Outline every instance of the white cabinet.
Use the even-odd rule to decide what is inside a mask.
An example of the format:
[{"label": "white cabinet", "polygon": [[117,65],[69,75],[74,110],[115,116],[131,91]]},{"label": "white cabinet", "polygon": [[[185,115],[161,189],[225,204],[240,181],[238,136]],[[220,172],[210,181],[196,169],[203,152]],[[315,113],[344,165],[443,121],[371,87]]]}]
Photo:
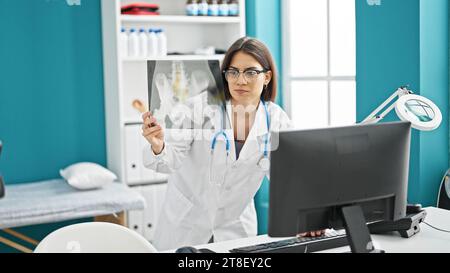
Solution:
[{"label": "white cabinet", "polygon": [[144,167],[143,162],[143,152],[144,148],[150,146],[146,139],[142,137],[141,132],[141,123],[136,125],[125,125],[125,160],[126,168],[125,173],[126,183],[131,186],[134,185],[138,185],[156,183],[167,181],[168,176],[165,174],[158,173],[150,169]]},{"label": "white cabinet", "polygon": [[154,236],[154,230],[158,223],[158,218],[161,211],[161,208],[164,201],[166,192],[167,184],[157,184],[155,185],[142,187],[141,192],[145,199],[148,204],[151,204],[151,206],[147,207],[143,214],[143,233],[144,237],[151,241],[153,240]]},{"label": "white cabinet", "polygon": [[[128,211],[127,219],[128,223],[128,227],[133,230],[142,235],[143,235],[144,215],[145,210],[137,210],[133,211]],[[140,191],[138,188],[134,189],[140,192]]]},{"label": "white cabinet", "polygon": [[126,181],[129,185],[131,184],[138,183],[142,180],[141,171],[142,168],[141,163],[142,163],[141,154],[139,151],[141,146],[140,143],[142,137],[138,133],[136,126],[125,126],[125,153],[126,159],[125,157],[126,165]]},{"label": "white cabinet", "polygon": [[152,243],[154,236],[154,230],[158,223],[158,219],[165,197],[167,187],[167,183],[163,183],[159,184],[155,184],[142,186],[136,186],[132,188],[139,192],[144,198],[146,202],[146,206],[145,210],[135,211],[128,211],[128,227],[133,230],[144,236],[148,240]]},{"label": "white cabinet", "polygon": [[160,16],[133,16],[120,14],[120,7],[124,4],[134,2],[130,0],[101,0],[102,19],[103,55],[107,149],[107,165],[118,177],[124,183],[134,188],[144,196],[147,201],[147,208],[142,212],[132,212],[128,213],[129,227],[151,239],[153,235],[155,220],[158,214],[165,190],[161,183],[167,180],[168,176],[146,169],[142,164],[142,149],[147,144],[141,133],[141,113],[132,106],[134,100],[140,100],[148,109],[147,62],[150,58],[137,57],[131,58],[123,55],[120,50],[120,33],[122,28],[128,29],[133,28],[158,28],[163,29],[167,37],[167,47],[169,53],[179,53],[175,55],[170,55],[162,58],[167,60],[204,59],[215,59],[222,60],[224,56],[220,54],[207,56],[197,55],[192,55],[199,48],[211,47],[226,51],[235,40],[245,35],[245,0],[239,0],[239,17],[229,17],[185,16],[185,0],[142,0],[146,2],[160,5]]}]

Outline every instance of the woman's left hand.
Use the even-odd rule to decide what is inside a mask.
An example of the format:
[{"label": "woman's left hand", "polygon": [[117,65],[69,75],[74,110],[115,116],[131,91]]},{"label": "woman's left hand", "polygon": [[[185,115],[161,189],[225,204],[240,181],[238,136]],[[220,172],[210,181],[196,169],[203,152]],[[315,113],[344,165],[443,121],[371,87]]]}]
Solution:
[{"label": "woman's left hand", "polygon": [[299,237],[316,237],[323,236],[325,234],[326,230],[321,230],[319,231],[314,231],[303,233],[296,235]]}]

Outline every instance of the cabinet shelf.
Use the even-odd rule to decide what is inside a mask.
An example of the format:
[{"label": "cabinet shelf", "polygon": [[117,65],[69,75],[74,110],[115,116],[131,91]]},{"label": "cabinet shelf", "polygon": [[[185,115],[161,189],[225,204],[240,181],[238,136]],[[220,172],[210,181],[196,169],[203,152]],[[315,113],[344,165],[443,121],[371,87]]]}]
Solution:
[{"label": "cabinet shelf", "polygon": [[142,125],[143,123],[142,119],[137,118],[135,119],[128,119],[123,122],[123,123],[125,126],[136,125]]},{"label": "cabinet shelf", "polygon": [[186,60],[221,60],[223,59],[225,55],[221,54],[217,54],[219,55],[171,55],[159,57],[151,57],[147,58],[139,57],[126,57],[122,59],[122,61],[127,62],[142,62],[152,60],[167,60],[171,61]]},{"label": "cabinet shelf", "polygon": [[121,22],[124,23],[173,23],[171,24],[181,23],[204,24],[204,23],[215,24],[237,24],[241,23],[241,17],[235,17],[203,16],[186,16],[176,15],[172,16],[160,15],[121,15]]}]

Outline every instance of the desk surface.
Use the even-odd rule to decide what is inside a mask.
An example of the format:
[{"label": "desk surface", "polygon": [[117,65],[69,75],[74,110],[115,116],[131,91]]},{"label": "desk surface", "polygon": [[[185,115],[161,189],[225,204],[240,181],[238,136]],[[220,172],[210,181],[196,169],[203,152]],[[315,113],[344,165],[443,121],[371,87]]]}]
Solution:
[{"label": "desk surface", "polygon": [[[397,233],[386,235],[372,235],[372,239],[376,248],[385,250],[388,253],[450,253],[450,233],[441,232],[432,228],[427,225],[422,223],[420,226],[422,231],[408,239],[400,237]],[[281,240],[287,238],[271,238],[266,235],[263,235],[251,238],[247,238],[210,244],[195,246],[197,248],[207,248],[219,253],[228,253],[230,249],[263,243]],[[450,230],[450,211],[446,210],[430,207],[426,209],[427,214],[425,222],[441,229]],[[335,253],[350,252],[350,247],[344,247],[340,248],[332,249],[322,252]]]}]

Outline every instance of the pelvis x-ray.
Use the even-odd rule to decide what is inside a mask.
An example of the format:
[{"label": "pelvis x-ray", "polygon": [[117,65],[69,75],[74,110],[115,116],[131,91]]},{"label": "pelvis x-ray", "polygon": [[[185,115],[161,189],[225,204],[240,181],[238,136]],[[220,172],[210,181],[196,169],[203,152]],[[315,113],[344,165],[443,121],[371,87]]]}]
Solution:
[{"label": "pelvis x-ray", "polygon": [[190,60],[178,61],[158,60],[156,61],[148,61],[148,96],[150,109],[156,119],[166,128],[186,129],[193,128],[212,128],[210,118],[216,113],[222,113],[223,106],[225,102],[224,93],[224,86],[220,69],[219,61],[215,60]]}]

